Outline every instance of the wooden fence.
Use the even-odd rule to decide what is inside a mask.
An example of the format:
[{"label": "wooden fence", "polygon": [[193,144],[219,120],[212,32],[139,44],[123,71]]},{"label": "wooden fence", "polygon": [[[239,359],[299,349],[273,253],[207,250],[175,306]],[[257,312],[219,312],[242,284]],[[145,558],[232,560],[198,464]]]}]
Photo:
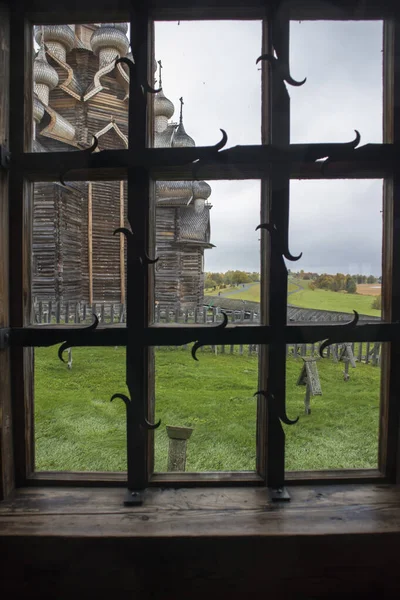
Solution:
[{"label": "wooden fence", "polygon": [[[93,320],[93,314],[97,315],[102,325],[126,323],[126,312],[125,305],[120,303],[101,303],[71,302],[38,301],[33,303],[32,312],[32,323],[37,324],[90,324]],[[221,322],[223,318],[221,311],[218,307],[201,307],[194,309],[172,309],[156,306],[154,313],[154,323],[161,323],[200,324]],[[353,343],[352,348],[354,356],[357,361],[376,366],[380,366],[381,342],[364,342],[362,343]],[[259,313],[253,310],[224,310],[230,323],[241,324],[259,323]],[[308,356],[317,356],[321,342],[316,344],[289,344],[286,348],[286,354],[297,359]],[[210,346],[211,350],[215,353],[235,353],[251,355],[258,352],[258,345],[248,345]],[[340,355],[341,344],[336,344],[327,348],[326,355],[336,360]],[[199,350],[204,351],[204,347]]]}]

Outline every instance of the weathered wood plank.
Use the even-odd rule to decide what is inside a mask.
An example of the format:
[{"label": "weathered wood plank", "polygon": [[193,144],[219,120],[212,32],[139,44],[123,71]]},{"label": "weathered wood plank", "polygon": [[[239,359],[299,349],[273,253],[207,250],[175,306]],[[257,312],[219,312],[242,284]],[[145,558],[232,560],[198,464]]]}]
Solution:
[{"label": "weathered wood plank", "polygon": [[[10,353],[8,349],[0,350],[0,378],[1,382],[0,389],[0,500],[9,496],[14,487],[14,471],[12,421],[10,372]],[[9,286],[8,277],[9,273],[8,194],[8,176],[6,170],[0,169],[0,255],[1,259],[0,266],[0,328],[9,327]],[[6,146],[8,138],[8,129],[9,95],[8,91],[9,75],[9,52],[10,48],[9,29],[9,12],[7,6],[1,1],[0,6],[0,80],[2,84],[0,91],[0,144]]]}]

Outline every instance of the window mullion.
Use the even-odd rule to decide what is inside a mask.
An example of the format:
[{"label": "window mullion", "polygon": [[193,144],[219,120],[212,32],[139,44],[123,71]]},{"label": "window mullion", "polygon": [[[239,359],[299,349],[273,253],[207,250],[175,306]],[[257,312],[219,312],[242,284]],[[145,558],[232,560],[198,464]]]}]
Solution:
[{"label": "window mullion", "polygon": [[[288,235],[288,224],[290,171],[287,166],[272,173],[270,180],[268,225],[276,230],[270,234],[269,297],[269,308],[268,323],[278,327],[285,327],[287,318],[287,273],[282,254],[282,243],[287,245]],[[282,490],[284,482],[284,464],[285,438],[279,416],[285,414],[286,388],[285,384],[286,372],[286,343],[269,344],[268,355],[268,428],[266,457],[267,455],[267,485],[274,490]],[[284,82],[276,69],[271,69],[271,141],[273,145],[286,146],[290,145],[290,99]],[[278,55],[278,59],[284,60],[289,51],[289,19],[271,19],[270,30],[272,46]]]},{"label": "window mullion", "polygon": [[[148,434],[147,422],[148,408],[148,349],[145,345],[143,333],[148,324],[148,266],[145,259],[148,243],[149,198],[149,174],[145,168],[130,168],[128,172],[128,219],[132,233],[127,235],[127,319],[126,380],[130,398],[126,398],[127,419],[128,491],[127,502],[140,503],[140,492],[147,486],[148,480],[147,456]],[[130,72],[129,125],[129,147],[140,153],[146,146],[147,124],[147,95],[143,90],[143,73],[147,73],[148,37],[148,16],[145,9],[132,12],[131,27],[131,47],[135,63]]]},{"label": "window mullion", "polygon": [[[400,178],[394,162],[393,176],[384,180],[383,209],[382,319],[396,323],[400,321],[400,202]],[[400,395],[400,372],[398,368],[400,357],[400,342],[392,342],[383,346],[382,367],[382,392],[379,451],[379,468],[390,480],[398,482],[400,478],[399,442],[400,438],[398,416],[398,399]],[[384,143],[400,143],[400,24],[394,20],[384,22],[384,66],[383,70],[384,84]]]},{"label": "window mullion", "polygon": [[[10,326],[15,327],[22,327],[30,324],[31,300],[30,296],[31,262],[32,184],[26,181],[22,172],[11,164],[9,179],[10,273]],[[10,51],[12,68],[10,70],[10,106],[9,119],[11,156],[21,154],[31,148],[32,130],[32,25],[20,13],[17,7],[11,12],[10,27]],[[11,348],[11,380],[13,400],[13,421],[15,476],[17,486],[23,485],[34,467],[33,400],[33,348]]]}]

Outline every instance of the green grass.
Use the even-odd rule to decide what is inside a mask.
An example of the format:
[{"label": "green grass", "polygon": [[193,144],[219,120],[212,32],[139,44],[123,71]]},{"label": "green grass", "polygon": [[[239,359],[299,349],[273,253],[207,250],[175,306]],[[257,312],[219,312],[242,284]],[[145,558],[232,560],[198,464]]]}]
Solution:
[{"label": "green grass", "polygon": [[[156,418],[162,418],[162,424],[155,434],[156,471],[166,470],[168,441],[164,425],[193,426],[194,431],[188,445],[187,471],[255,469],[256,399],[252,396],[257,387],[257,356],[221,354],[217,356],[207,349],[199,354],[199,363],[193,361],[188,350],[178,349],[156,350]],[[126,470],[126,438],[125,407],[121,401],[108,402],[113,393],[126,391],[124,383],[125,353],[123,348],[77,348],[73,350],[73,367],[70,372],[57,358],[55,347],[35,349],[35,412],[36,466],[37,470]],[[312,413],[306,417],[303,402],[305,387],[295,386],[302,364],[301,359],[287,358],[287,412],[290,417],[300,416],[299,423],[290,427],[285,426],[287,438],[286,462],[289,470],[336,468],[374,468],[377,461],[380,368],[358,363],[356,369],[350,369],[350,381],[343,382],[343,366],[326,359],[318,363],[323,396],[311,399]]]},{"label": "green grass", "polygon": [[371,305],[374,297],[360,294],[349,294],[318,289],[312,290],[308,288],[292,294],[291,294],[288,300],[290,304],[303,308],[310,308],[324,310],[344,312],[351,313],[354,309],[361,314],[380,317],[381,313],[379,310],[372,309]]},{"label": "green grass", "polygon": [[[260,283],[253,283],[246,289],[234,287],[227,290],[221,289],[221,296],[223,297],[241,300],[245,300],[257,302],[260,302]],[[288,293],[299,289],[298,285],[289,281],[288,286]],[[210,292],[210,294],[214,295],[218,293],[218,290]]]},{"label": "green grass", "polygon": [[254,283],[249,285],[248,289],[244,289],[240,286],[239,288],[234,288],[225,292],[226,291],[221,291],[221,296],[228,298],[258,302],[260,301],[260,283]]}]

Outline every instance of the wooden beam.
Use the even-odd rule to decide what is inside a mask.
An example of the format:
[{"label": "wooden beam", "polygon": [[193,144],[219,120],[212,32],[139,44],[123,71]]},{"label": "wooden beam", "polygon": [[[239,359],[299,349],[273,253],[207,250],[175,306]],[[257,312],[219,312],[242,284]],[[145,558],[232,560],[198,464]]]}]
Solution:
[{"label": "wooden beam", "polygon": [[[150,0],[142,5],[148,5],[152,18],[158,20],[231,19],[261,19],[267,15],[268,7],[275,8],[277,1],[268,2],[267,7],[265,0],[253,0],[245,3],[241,0],[197,0],[192,4],[184,0]],[[350,19],[357,20],[392,18],[399,14],[398,4],[390,0],[336,0],[332,1],[320,0],[288,0],[281,3],[291,20],[308,20],[319,19],[342,20]],[[21,13],[25,11],[28,17],[37,23],[90,23],[95,13],[97,21],[128,21],[130,8],[132,4],[131,0],[119,0],[113,4],[111,9],[109,0],[87,0],[83,3],[78,0],[72,0],[67,7],[61,7],[55,13],[54,4],[51,0],[32,0],[26,5],[22,0],[19,2]]]},{"label": "wooden beam", "polygon": [[[0,378],[1,382],[0,389],[0,500],[7,498],[11,493],[14,487],[14,470],[11,395],[10,360],[10,349],[2,349],[0,353]],[[0,167],[0,307],[0,328],[5,328],[9,326],[9,284],[8,279],[9,271],[8,198],[8,171]],[[2,83],[0,91],[0,145],[6,148],[8,140],[9,88],[9,51],[10,47],[9,30],[9,12],[7,6],[1,2],[0,7],[0,79]]]},{"label": "wooden beam", "polygon": [[[393,342],[382,346],[382,363],[380,421],[379,464],[380,470],[393,481],[400,482],[400,440],[398,404],[400,395],[400,342]],[[383,210],[382,318],[394,322],[400,319],[400,176],[398,168],[384,181]],[[400,139],[400,26],[398,21],[387,21],[384,26],[384,70],[383,74],[384,88],[384,124],[383,139],[385,143],[397,143]]]},{"label": "wooden beam", "polygon": [[[147,168],[154,180],[231,179],[258,179],[266,177],[280,169],[289,169],[290,178],[320,179],[359,178],[367,179],[388,177],[394,168],[399,149],[391,144],[368,144],[352,150],[341,143],[330,144],[284,144],[239,146],[221,150],[218,154],[209,147],[187,148],[146,148],[139,153],[133,149],[119,150],[106,150],[90,155],[77,151],[67,153],[63,152],[41,153],[14,153],[11,160],[11,167],[20,172],[31,181],[57,181],[62,172],[68,171],[68,177],[74,181],[118,180],[127,179],[128,168],[139,167]],[[315,160],[333,155],[333,159],[323,172],[321,163]],[[199,159],[197,165],[192,163]],[[337,155],[341,150],[342,156]]]},{"label": "wooden beam", "polygon": [[[121,291],[121,303],[124,304],[126,299],[125,280],[125,238],[124,234],[120,233],[120,269]],[[122,228],[124,225],[125,218],[124,217],[124,181],[120,181],[120,222],[119,226]]]},{"label": "wooden beam", "polygon": [[[9,179],[9,225],[10,259],[10,324],[15,328],[31,324],[31,272],[32,246],[31,242],[33,195],[32,184],[26,181],[22,172],[11,168]],[[12,5],[10,18],[10,53],[13,58],[12,68],[10,72],[10,154],[21,154],[31,149],[32,135],[32,67],[33,63],[32,30],[31,23],[23,19],[17,5]],[[22,486],[34,468],[33,399],[33,349],[11,348],[14,452],[16,486]]]},{"label": "wooden beam", "polygon": [[92,204],[92,182],[89,182],[88,187],[88,262],[89,284],[89,302],[91,306],[93,302],[93,226],[92,219],[93,215]]}]

